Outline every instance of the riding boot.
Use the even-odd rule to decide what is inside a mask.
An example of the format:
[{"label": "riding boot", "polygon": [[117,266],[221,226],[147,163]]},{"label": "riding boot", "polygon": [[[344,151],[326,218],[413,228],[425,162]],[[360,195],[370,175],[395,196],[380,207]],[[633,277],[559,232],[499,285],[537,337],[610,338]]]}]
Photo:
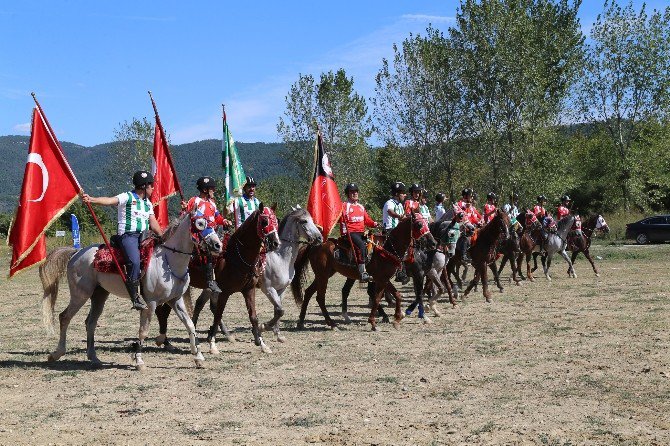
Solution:
[{"label": "riding boot", "polygon": [[139,293],[140,281],[135,279],[134,281],[128,281],[126,285],[129,293],[131,301],[133,305],[133,308],[140,311],[148,308],[146,303]]},{"label": "riding boot", "polygon": [[358,266],[358,270],[360,274],[360,281],[363,282],[368,282],[370,279],[370,277],[366,271],[365,266],[365,264],[359,264]]},{"label": "riding boot", "polygon": [[208,262],[204,264],[205,273],[207,282],[207,286],[209,290],[217,294],[222,292],[214,278],[213,264]]}]

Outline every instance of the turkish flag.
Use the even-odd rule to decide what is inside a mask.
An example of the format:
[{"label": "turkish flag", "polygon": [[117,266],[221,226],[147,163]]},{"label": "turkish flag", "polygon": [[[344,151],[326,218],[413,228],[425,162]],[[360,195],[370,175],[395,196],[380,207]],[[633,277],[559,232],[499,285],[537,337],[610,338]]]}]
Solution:
[{"label": "turkish flag", "polygon": [[46,119],[37,107],[33,112],[29,150],[17,212],[7,241],[12,247],[12,256],[9,275],[11,277],[21,270],[39,263],[46,258],[45,232],[49,227],[77,198],[81,188],[66,159],[55,136],[51,131]]},{"label": "turkish flag", "polygon": [[154,212],[158,222],[163,230],[169,225],[167,198],[175,194],[177,181],[176,174],[169,152],[168,143],[160,124],[157,120],[155,131],[152,166],[152,173],[154,177],[154,188],[151,197],[151,201],[154,205]]},{"label": "turkish flag", "polygon": [[307,208],[315,223],[321,231],[324,239],[326,239],[339,218],[341,212],[342,204],[329,160],[328,156],[324,149],[321,135],[319,132],[317,139],[315,150],[317,151],[317,157],[313,179],[308,199]]}]

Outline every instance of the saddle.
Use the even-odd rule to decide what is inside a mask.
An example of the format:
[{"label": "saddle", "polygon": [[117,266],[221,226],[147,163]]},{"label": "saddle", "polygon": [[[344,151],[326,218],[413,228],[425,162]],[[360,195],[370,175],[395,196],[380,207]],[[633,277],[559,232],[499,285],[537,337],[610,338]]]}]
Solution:
[{"label": "saddle", "polygon": [[567,250],[572,251],[576,249],[577,249],[576,242],[581,239],[583,235],[581,230],[571,230],[568,234],[566,239],[567,245]]},{"label": "saddle", "polygon": [[[334,255],[335,260],[342,265],[355,267],[357,265],[354,252],[348,237],[346,236],[342,236],[336,239],[332,237],[328,239],[335,244]],[[363,253],[366,266],[369,263],[374,244],[371,238],[367,237],[366,252]]]},{"label": "saddle", "polygon": [[[106,245],[100,245],[94,257],[93,264],[95,270],[99,272],[108,273],[119,274],[109,249]],[[150,237],[140,242],[140,253],[141,277],[143,276],[156,244],[156,239]],[[120,246],[120,237],[117,235],[110,237],[110,243],[115,257],[126,274],[125,265],[125,257]]]}]

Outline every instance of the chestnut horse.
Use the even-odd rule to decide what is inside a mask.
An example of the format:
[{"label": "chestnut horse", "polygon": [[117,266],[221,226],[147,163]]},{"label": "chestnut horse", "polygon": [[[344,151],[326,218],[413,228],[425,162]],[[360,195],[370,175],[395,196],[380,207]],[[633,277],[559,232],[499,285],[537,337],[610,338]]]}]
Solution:
[{"label": "chestnut horse", "polygon": [[[376,316],[381,298],[387,290],[396,296],[395,302],[394,327],[398,328],[402,319],[401,304],[401,296],[392,284],[391,279],[399,267],[406,252],[412,242],[426,236],[434,246],[436,242],[430,233],[427,222],[420,214],[412,214],[401,220],[396,228],[390,231],[382,247],[376,247],[367,266],[367,270],[374,282],[374,298],[370,315],[368,319],[373,331],[377,331],[376,322]],[[292,291],[296,302],[301,308],[298,324],[298,328],[304,328],[304,321],[308,304],[312,296],[317,292],[317,301],[328,326],[335,328],[337,324],[331,319],[325,304],[326,291],[329,278],[337,272],[348,278],[357,280],[360,276],[356,266],[342,264],[335,260],[334,253],[337,241],[330,239],[320,245],[307,247],[299,256],[295,265],[296,273],[292,282]],[[303,298],[303,287],[305,279],[307,261],[309,261],[315,277],[312,283],[305,289]]]},{"label": "chestnut horse", "polygon": [[[239,291],[243,294],[252,328],[255,345],[260,346],[263,351],[269,351],[260,334],[255,302],[256,286],[263,269],[263,257],[261,253],[261,247],[269,252],[277,249],[279,245],[278,228],[277,220],[273,210],[260,204],[258,210],[251,214],[239,228],[235,231],[228,241],[225,255],[215,264],[215,275],[217,283],[222,291],[218,296],[216,306],[214,310],[214,321],[209,330],[207,340],[210,346],[210,353],[215,354],[219,353],[215,340],[215,333],[220,324],[227,301],[231,294]],[[207,286],[204,274],[200,268],[193,268],[190,272],[192,287],[199,288],[204,290],[196,303],[193,320],[197,325],[197,316],[209,297],[206,290]],[[163,307],[157,313],[160,324],[160,333],[157,343],[166,342],[167,321],[170,311],[170,307]]]},{"label": "chestnut horse", "polygon": [[591,239],[595,231],[598,231],[606,233],[610,230],[604,218],[600,215],[595,215],[588,218],[585,223],[583,223],[581,236],[568,236],[568,246],[567,250],[572,252],[571,260],[573,264],[579,253],[583,253],[590,263],[596,276],[599,277],[599,272],[589,251],[591,244]]},{"label": "chestnut horse", "polygon": [[[537,256],[540,252],[540,246],[538,242],[542,236],[541,233],[541,223],[538,222],[530,226],[525,226],[519,241],[520,253],[517,258],[517,269],[521,276],[521,265],[524,257],[526,258],[527,274],[526,276],[529,281],[534,282],[533,272],[537,267]],[[516,220],[525,225],[526,215],[532,213],[529,209],[519,215]],[[530,260],[534,253],[535,266],[531,271]]]},{"label": "chestnut horse", "polygon": [[480,277],[482,281],[482,289],[486,302],[490,302],[491,295],[488,290],[487,275],[487,268],[490,266],[499,289],[502,293],[502,287],[497,276],[497,270],[495,267],[495,262],[497,253],[496,249],[499,243],[509,239],[509,227],[510,223],[508,215],[500,209],[496,209],[494,218],[480,230],[478,231],[476,239],[469,248],[469,254],[471,258],[471,263],[475,270],[474,277],[465,291],[464,298],[478,282]]}]

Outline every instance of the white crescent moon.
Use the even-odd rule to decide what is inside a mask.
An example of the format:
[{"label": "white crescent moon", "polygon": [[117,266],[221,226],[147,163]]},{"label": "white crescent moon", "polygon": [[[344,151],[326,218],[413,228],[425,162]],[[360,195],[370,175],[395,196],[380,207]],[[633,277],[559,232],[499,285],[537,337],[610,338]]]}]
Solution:
[{"label": "white crescent moon", "polygon": [[30,153],[27,160],[27,163],[33,163],[39,166],[42,172],[43,185],[43,189],[41,194],[39,198],[32,200],[27,201],[34,202],[38,202],[43,199],[47,189],[49,182],[49,174],[45,164],[44,163],[40,154],[34,153]]}]

